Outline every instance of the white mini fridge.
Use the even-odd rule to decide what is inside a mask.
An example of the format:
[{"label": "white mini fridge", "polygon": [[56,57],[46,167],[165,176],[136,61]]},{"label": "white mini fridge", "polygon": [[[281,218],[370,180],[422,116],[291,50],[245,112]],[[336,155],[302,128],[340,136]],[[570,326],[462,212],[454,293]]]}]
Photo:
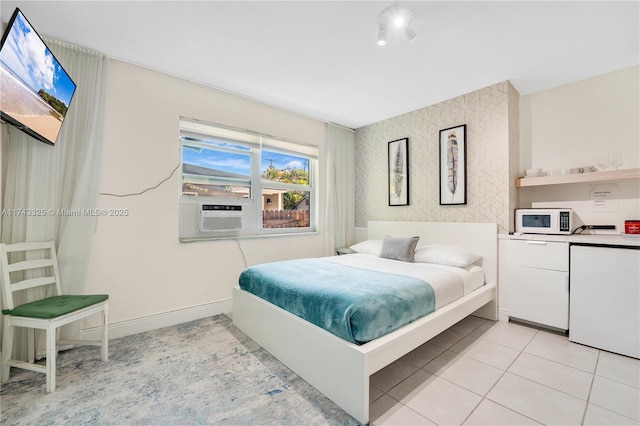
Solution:
[{"label": "white mini fridge", "polygon": [[636,248],[572,245],[570,249],[570,275],[569,340],[575,342],[624,355],[640,358],[640,251]]}]

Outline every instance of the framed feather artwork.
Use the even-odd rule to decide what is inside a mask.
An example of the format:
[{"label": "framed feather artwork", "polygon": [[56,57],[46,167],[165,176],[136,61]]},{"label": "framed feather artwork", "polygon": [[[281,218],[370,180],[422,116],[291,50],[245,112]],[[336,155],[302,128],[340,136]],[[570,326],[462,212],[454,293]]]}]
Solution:
[{"label": "framed feather artwork", "polygon": [[388,172],[389,194],[389,206],[404,206],[409,205],[409,167],[408,144],[408,138],[396,140],[388,143]]},{"label": "framed feather artwork", "polygon": [[439,131],[439,161],[440,205],[463,205],[467,204],[467,195],[466,180],[467,176],[466,167],[466,124],[445,129]]}]

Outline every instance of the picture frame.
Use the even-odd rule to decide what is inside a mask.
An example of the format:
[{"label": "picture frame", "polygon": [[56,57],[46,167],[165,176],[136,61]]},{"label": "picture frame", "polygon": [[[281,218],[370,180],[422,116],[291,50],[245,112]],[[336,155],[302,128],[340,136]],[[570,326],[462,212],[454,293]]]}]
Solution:
[{"label": "picture frame", "polygon": [[440,189],[439,194],[439,205],[467,205],[467,175],[466,124],[439,130],[439,183]]},{"label": "picture frame", "polygon": [[388,186],[389,206],[405,206],[409,205],[409,167],[408,138],[404,138],[388,142]]}]

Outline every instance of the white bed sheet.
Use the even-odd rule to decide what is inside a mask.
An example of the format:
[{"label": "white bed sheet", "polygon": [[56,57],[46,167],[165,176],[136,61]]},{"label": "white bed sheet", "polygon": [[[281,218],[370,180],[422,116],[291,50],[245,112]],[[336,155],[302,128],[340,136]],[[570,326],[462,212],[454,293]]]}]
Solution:
[{"label": "white bed sheet", "polygon": [[428,263],[412,263],[388,259],[368,254],[356,253],[346,255],[329,257],[325,259],[339,264],[366,269],[409,276],[421,279],[429,283],[435,292],[436,300],[436,310],[470,293],[484,284],[485,278],[483,269],[478,265],[474,264],[464,268]]}]

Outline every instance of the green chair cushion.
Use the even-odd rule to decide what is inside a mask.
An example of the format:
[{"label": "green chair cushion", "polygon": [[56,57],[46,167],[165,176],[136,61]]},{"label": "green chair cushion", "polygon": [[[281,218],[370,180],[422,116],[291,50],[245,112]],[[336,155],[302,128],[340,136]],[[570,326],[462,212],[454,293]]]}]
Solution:
[{"label": "green chair cushion", "polygon": [[23,304],[18,306],[11,310],[7,309],[2,311],[3,314],[8,315],[49,319],[58,317],[84,308],[90,306],[108,299],[109,295],[59,295]]}]

